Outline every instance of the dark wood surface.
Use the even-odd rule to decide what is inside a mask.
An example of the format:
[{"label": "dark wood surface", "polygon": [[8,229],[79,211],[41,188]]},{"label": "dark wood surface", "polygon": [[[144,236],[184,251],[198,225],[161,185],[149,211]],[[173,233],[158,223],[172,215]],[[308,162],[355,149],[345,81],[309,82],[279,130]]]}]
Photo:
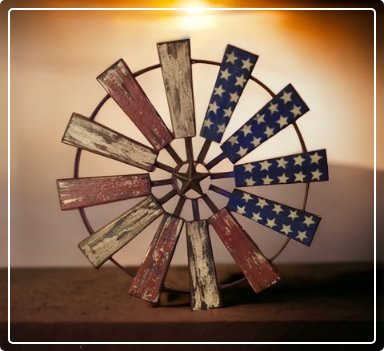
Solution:
[{"label": "dark wood surface", "polygon": [[[223,308],[201,311],[191,311],[189,295],[163,291],[158,307],[129,295],[127,291],[132,279],[115,267],[103,267],[99,270],[91,268],[35,269],[11,269],[10,335],[12,341],[71,341],[75,342],[98,341],[147,341],[258,342],[262,341],[279,342],[303,342],[308,341],[325,342],[340,341],[361,342],[373,340],[374,313],[373,296],[373,264],[327,264],[323,265],[276,265],[282,277],[281,282],[257,295],[252,290],[246,282],[222,292]],[[1,325],[2,347],[5,343],[7,312],[7,271],[3,269],[0,273],[1,291]],[[171,267],[165,282],[174,286],[188,288],[188,268]],[[217,273],[221,283],[238,275],[237,267],[218,266]],[[383,270],[378,272],[378,316],[381,321],[377,331],[382,330]]]}]

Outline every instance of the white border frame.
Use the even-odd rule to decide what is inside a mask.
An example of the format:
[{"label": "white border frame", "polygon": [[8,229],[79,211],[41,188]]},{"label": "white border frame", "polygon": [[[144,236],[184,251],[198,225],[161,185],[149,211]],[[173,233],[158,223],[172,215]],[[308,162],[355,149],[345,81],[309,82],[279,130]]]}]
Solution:
[{"label": "white border frame", "polygon": [[373,8],[196,8],[196,10],[211,11],[225,11],[229,10],[236,11],[277,11],[275,10],[284,11],[318,10],[347,11],[373,11],[374,15],[374,210],[374,305],[374,339],[370,342],[13,342],[10,338],[10,92],[10,16],[12,11],[30,10],[35,11],[126,11],[184,11],[190,8],[12,8],[8,10],[8,343],[17,345],[20,344],[26,345],[33,344],[43,345],[66,344],[80,345],[85,344],[159,344],[248,344],[266,344],[311,345],[316,344],[327,345],[362,344],[360,345],[374,344],[376,341],[377,306],[376,301],[376,268],[377,263],[376,248],[376,10]]}]

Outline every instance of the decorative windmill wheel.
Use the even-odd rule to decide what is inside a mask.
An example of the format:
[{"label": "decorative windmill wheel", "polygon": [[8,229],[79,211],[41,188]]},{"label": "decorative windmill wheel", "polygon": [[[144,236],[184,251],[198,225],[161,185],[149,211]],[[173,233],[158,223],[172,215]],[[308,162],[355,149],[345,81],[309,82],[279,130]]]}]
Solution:
[{"label": "decorative windmill wheel", "polygon": [[[57,180],[60,202],[62,210],[78,209],[91,235],[79,244],[80,249],[95,267],[99,269],[108,259],[114,262],[113,255],[129,242],[158,217],[163,217],[142,263],[132,281],[129,294],[157,304],[182,227],[186,225],[187,247],[189,267],[191,303],[193,310],[221,307],[220,290],[225,287],[218,283],[211,247],[209,229],[211,225],[230,253],[254,291],[258,293],[279,281],[279,276],[272,264],[272,259],[267,259],[230,212],[235,212],[287,237],[281,251],[290,239],[309,247],[321,218],[305,211],[305,200],[302,208],[298,209],[269,200],[236,188],[278,184],[307,183],[328,180],[327,158],[325,150],[307,151],[296,123],[309,109],[292,85],[288,85],[276,95],[251,75],[258,56],[230,45],[226,48],[222,63],[191,59],[189,39],[157,44],[160,64],[133,74],[123,60],[118,61],[99,76],[98,80],[108,93],[90,118],[74,113],[70,120],[62,141],[78,148],[74,178]],[[246,85],[249,80],[257,81],[273,98],[221,145],[222,153],[206,164],[205,159],[212,142],[220,143],[225,130]],[[195,159],[191,139],[196,136],[192,73],[192,63],[217,64],[220,68],[200,133],[206,141]],[[167,179],[152,181],[148,173],[114,176],[78,178],[78,167],[81,149],[152,172],[158,167],[171,174]],[[303,147],[303,153],[243,164],[237,164],[243,157],[291,124],[295,127]],[[151,143],[152,148],[143,145],[93,120],[97,112],[111,96]],[[138,75],[160,67],[162,71],[173,131],[170,132],[136,80]],[[145,197],[142,201],[97,231],[92,232],[83,208],[135,197]],[[212,179],[235,177],[236,189],[231,193],[211,184],[209,189],[229,198],[227,206],[219,210],[201,186],[201,182],[208,177]],[[185,138],[187,159],[182,159],[169,143],[178,138]],[[210,170],[226,157],[235,165],[232,172],[215,173]],[[166,150],[177,164],[175,168],[159,162],[156,157],[161,149]],[[172,190],[160,199],[152,195],[152,186],[172,185]],[[185,221],[180,215],[186,200],[192,201],[193,221]],[[214,214],[206,220],[200,219],[199,201],[204,201]],[[180,197],[173,213],[167,213],[162,205],[176,195]]]}]

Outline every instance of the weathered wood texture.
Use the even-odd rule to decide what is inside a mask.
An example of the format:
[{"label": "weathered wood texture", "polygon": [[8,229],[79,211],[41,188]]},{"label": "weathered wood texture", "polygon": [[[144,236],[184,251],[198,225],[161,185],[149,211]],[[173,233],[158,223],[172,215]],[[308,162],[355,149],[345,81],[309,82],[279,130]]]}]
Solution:
[{"label": "weathered wood texture", "polygon": [[86,207],[108,203],[152,194],[151,193],[151,182],[148,174],[139,174],[135,175],[126,175],[99,177],[74,178],[70,179],[61,179],[57,180],[57,185],[61,209],[66,210],[76,209],[80,207]]},{"label": "weathered wood texture", "polygon": [[86,239],[79,244],[79,248],[96,268],[98,268],[107,260],[120,249],[135,237],[146,227],[150,224],[164,212],[161,206],[153,196],[150,196],[145,199]]},{"label": "weathered wood texture", "polygon": [[96,122],[91,121],[87,118],[78,114],[73,113],[61,142],[119,161],[148,171],[152,171],[158,153],[154,150],[131,139],[111,129]]},{"label": "weathered wood texture", "polygon": [[124,61],[120,59],[97,78],[97,79],[109,94],[129,117],[156,150],[160,150],[172,141],[173,137],[156,110],[149,100],[145,93],[134,77],[129,68]]},{"label": "weathered wood texture", "polygon": [[167,42],[157,44],[160,61],[162,68],[163,77],[168,103],[173,129],[174,138],[192,137],[196,135],[194,103],[192,77],[190,45],[190,40],[181,40],[179,41]]},{"label": "weathered wood texture", "polygon": [[221,298],[219,289],[217,279],[210,240],[207,221],[203,220],[186,223],[187,235],[187,246],[190,277],[191,303],[192,310],[202,310],[221,306]]},{"label": "weathered wood texture", "polygon": [[158,303],[165,278],[167,272],[182,228],[184,223],[184,220],[166,213],[163,218],[161,223],[148,250],[144,259],[134,279],[133,280],[128,292],[132,295],[154,303]]},{"label": "weathered wood texture", "polygon": [[217,213],[210,217],[208,221],[214,228],[216,232],[232,256],[255,292],[258,293],[276,283],[281,279],[275,269],[263,255],[257,246],[232,215],[229,213],[227,209],[223,208]]}]

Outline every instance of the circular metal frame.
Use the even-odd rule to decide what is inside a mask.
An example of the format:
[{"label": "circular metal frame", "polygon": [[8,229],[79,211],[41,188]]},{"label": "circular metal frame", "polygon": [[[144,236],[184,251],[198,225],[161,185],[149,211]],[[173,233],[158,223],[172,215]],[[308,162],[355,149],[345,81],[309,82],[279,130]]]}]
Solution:
[{"label": "circular metal frame", "polygon": [[[82,220],[90,236],[95,233],[89,221],[84,208],[79,208],[78,210]],[[74,165],[74,178],[79,178],[80,161],[82,153],[82,149],[78,148],[76,153]],[[95,119],[100,110],[109,99],[111,97],[107,94],[96,107],[89,118],[91,121]],[[296,122],[293,122],[292,124],[298,137],[303,152],[307,152],[307,148],[304,139]],[[115,265],[132,278],[136,275],[135,270],[124,267],[113,258],[108,259]],[[161,64],[157,64],[145,68],[134,73],[133,74],[135,78],[143,74],[151,71],[160,68]],[[244,281],[245,277],[243,276],[231,282],[223,284],[219,284],[219,288],[222,290],[236,285]],[[271,95],[271,97],[276,97],[272,90],[259,80],[251,75],[250,79],[261,87]],[[292,239],[288,238],[286,240],[277,252],[270,258],[268,260],[272,262],[282,253],[290,241]],[[217,66],[221,66],[219,62],[195,59],[191,59],[191,64],[205,64]],[[304,198],[301,206],[301,210],[305,210],[306,205],[309,193],[310,183],[306,183],[305,188]],[[189,290],[181,288],[175,288],[167,285],[163,285],[165,290],[183,293],[190,293]]]}]

